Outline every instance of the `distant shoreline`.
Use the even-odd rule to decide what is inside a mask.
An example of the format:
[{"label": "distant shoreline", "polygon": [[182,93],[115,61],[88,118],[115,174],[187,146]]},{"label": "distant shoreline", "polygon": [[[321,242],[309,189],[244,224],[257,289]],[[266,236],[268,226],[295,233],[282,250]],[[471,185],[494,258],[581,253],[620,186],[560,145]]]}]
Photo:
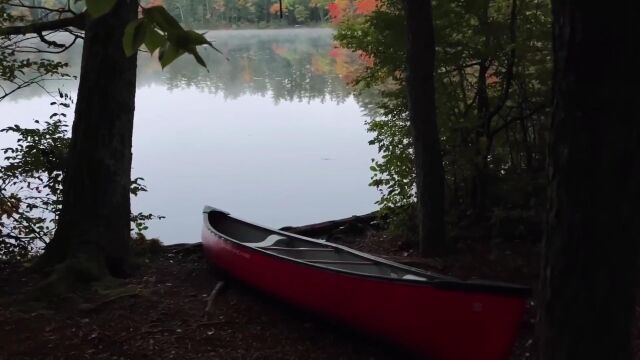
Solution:
[{"label": "distant shoreline", "polygon": [[[197,28],[196,31],[264,31],[301,30],[312,30],[316,31],[321,30],[326,30],[332,32],[336,31],[334,27],[330,25],[318,26],[311,26],[301,25],[299,26],[290,26],[262,27],[244,27],[218,28],[220,27],[212,28]],[[189,25],[183,24],[184,28],[189,28]]]}]

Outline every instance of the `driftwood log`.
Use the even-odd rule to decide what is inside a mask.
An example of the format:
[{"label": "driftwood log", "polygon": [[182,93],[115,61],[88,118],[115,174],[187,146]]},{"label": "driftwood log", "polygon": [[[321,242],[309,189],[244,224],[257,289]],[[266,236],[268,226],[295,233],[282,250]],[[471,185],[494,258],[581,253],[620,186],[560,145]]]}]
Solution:
[{"label": "driftwood log", "polygon": [[196,243],[182,243],[167,245],[164,246],[165,249],[174,254],[182,256],[189,256],[198,254],[202,253],[202,245],[201,241]]},{"label": "driftwood log", "polygon": [[362,215],[356,215],[346,218],[294,227],[290,226],[281,228],[280,230],[308,237],[321,237],[329,235],[337,231],[342,229],[355,228],[370,227],[373,222],[377,220],[378,216],[378,212],[377,211]]}]

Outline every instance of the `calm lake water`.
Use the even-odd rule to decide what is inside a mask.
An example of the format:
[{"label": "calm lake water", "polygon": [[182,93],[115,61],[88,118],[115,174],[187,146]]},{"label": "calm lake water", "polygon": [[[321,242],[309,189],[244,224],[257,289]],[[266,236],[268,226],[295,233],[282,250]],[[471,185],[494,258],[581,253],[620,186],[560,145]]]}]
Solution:
[{"label": "calm lake water", "polygon": [[[376,150],[367,143],[372,136],[366,132],[363,112],[344,83],[353,70],[355,60],[333,49],[331,30],[276,30],[212,31],[207,34],[229,58],[229,62],[213,51],[202,50],[210,72],[198,66],[192,58],[183,57],[162,72],[157,61],[144,54],[139,55],[139,75],[134,133],[133,176],[143,176],[149,191],[133,199],[133,210],[165,215],[167,219],[151,222],[148,235],[159,237],[164,243],[199,242],[202,206],[208,204],[224,209],[237,216],[270,226],[299,225],[373,211],[378,193],[368,186],[370,159],[377,156]],[[34,119],[44,119],[57,110],[48,105],[52,98],[34,86],[0,103],[0,128],[16,123],[27,125]],[[77,46],[63,56],[71,65],[70,73],[78,75],[81,49]],[[70,80],[47,83],[46,87],[51,90],[62,89],[75,97],[77,82]],[[12,142],[6,135],[0,135],[0,148]]]}]

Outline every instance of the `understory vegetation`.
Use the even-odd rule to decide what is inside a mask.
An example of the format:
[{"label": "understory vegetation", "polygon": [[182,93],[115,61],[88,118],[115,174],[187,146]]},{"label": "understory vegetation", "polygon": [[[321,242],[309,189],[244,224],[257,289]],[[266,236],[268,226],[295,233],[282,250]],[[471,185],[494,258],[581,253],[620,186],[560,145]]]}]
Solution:
[{"label": "understory vegetation", "polygon": [[[70,142],[66,111],[73,103],[73,99],[67,94],[59,92],[56,99],[50,103],[54,111],[47,120],[33,120],[34,127],[26,127],[14,125],[0,129],[0,135],[16,137],[15,146],[1,148],[2,158],[0,162],[0,259],[17,260],[25,260],[41,252],[54,234],[62,203],[62,191],[65,160]],[[144,246],[144,231],[148,229],[148,221],[161,220],[164,216],[138,212],[131,214],[131,221],[133,241],[139,248]],[[143,177],[132,178],[130,193],[134,196],[147,191]]]},{"label": "understory vegetation", "polygon": [[[487,237],[513,236],[540,239],[545,197],[546,144],[548,139],[550,116],[551,75],[550,8],[547,1],[482,0],[434,2],[434,22],[436,38],[436,105],[446,177],[446,201],[449,222],[457,227],[466,224],[486,224]],[[372,144],[378,147],[381,157],[372,161],[372,184],[382,192],[379,204],[391,220],[392,231],[406,237],[415,232],[415,173],[409,124],[405,79],[406,32],[400,0],[384,0],[368,15],[354,14],[341,18],[335,38],[341,46],[368,56],[373,60],[353,83],[359,99],[371,117],[367,127],[373,136]]]}]

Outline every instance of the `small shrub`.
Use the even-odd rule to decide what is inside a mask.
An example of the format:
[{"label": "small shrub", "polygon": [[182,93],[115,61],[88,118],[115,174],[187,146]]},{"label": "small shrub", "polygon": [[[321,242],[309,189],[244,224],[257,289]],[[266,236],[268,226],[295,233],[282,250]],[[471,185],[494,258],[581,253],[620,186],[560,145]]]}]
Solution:
[{"label": "small shrub", "polygon": [[[34,253],[38,253],[48,242],[55,232],[57,219],[62,205],[62,189],[66,155],[70,142],[65,110],[71,107],[73,100],[66,94],[59,92],[59,98],[50,104],[57,110],[45,121],[34,120],[35,126],[31,128],[15,125],[0,129],[0,133],[15,135],[17,139],[14,146],[0,149],[4,156],[0,163],[0,259],[24,260]],[[148,229],[147,222],[161,219],[165,217],[147,213],[131,214],[131,223],[136,237],[145,236],[141,234]],[[147,190],[143,178],[138,177],[132,180],[130,192],[133,197]]]}]

